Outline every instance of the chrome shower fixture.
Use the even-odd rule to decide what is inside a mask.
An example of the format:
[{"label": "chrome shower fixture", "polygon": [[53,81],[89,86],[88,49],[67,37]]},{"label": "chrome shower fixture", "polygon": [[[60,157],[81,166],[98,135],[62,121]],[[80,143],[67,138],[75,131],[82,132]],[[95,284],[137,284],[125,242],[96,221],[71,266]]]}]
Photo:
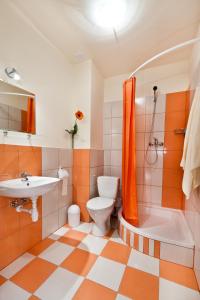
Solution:
[{"label": "chrome shower fixture", "polygon": [[7,67],[6,69],[5,67],[5,72],[8,77],[15,80],[20,80],[21,77],[20,76],[16,69],[14,68]]},{"label": "chrome shower fixture", "polygon": [[154,95],[154,103],[158,102],[157,101],[157,91],[158,87],[156,86],[153,87]]},{"label": "chrome shower fixture", "polygon": [[157,138],[153,137],[154,142],[152,143],[153,142],[149,142],[149,146],[152,147],[152,146],[156,147],[160,147],[164,146],[164,143],[163,142],[159,142],[159,140]]},{"label": "chrome shower fixture", "polygon": [[[158,88],[159,87],[155,86],[153,88],[153,94],[154,92],[153,99],[154,104],[153,107],[153,111],[151,125],[148,141],[148,143],[145,154],[145,158],[146,162],[150,165],[154,165],[158,160],[158,148],[164,146],[164,143],[159,141],[158,138],[157,138],[153,136],[154,132],[154,128],[156,111],[157,101],[158,97],[158,93],[157,92]],[[150,149],[155,151],[155,158],[152,160],[148,157]]]}]

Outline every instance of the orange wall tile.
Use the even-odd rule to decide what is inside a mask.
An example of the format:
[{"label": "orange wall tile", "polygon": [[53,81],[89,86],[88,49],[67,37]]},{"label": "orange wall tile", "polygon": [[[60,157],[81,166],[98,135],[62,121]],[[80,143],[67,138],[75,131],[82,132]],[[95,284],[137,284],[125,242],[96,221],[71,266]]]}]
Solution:
[{"label": "orange wall tile", "polygon": [[[26,251],[39,241],[42,239],[42,223],[41,219],[42,213],[42,199],[38,199],[39,217],[39,221],[35,223],[32,222],[30,215],[23,213],[17,213],[15,209],[10,207],[9,204],[10,199],[5,197],[0,197],[0,218],[1,222],[0,231],[0,269],[2,269],[15,259]],[[0,180],[4,180],[19,177],[21,172],[25,171],[30,173],[33,175],[41,175],[42,157],[41,148],[39,147],[18,146],[12,145],[0,145]],[[32,205],[28,203],[24,206],[28,208]]]},{"label": "orange wall tile", "polygon": [[86,207],[86,204],[89,199],[90,193],[90,150],[88,149],[74,149],[73,152],[73,202],[80,206],[81,214],[81,220],[84,221],[88,222],[90,221],[90,217]]},{"label": "orange wall tile", "polygon": [[183,146],[184,142],[184,135],[177,135],[174,131],[175,129],[186,128],[189,108],[189,91],[179,92],[175,93],[167,94],[166,101],[165,128],[164,148],[163,175],[163,185],[162,206],[180,209],[184,209],[184,199],[182,189],[182,180],[183,172],[180,166],[180,162],[182,157]]}]

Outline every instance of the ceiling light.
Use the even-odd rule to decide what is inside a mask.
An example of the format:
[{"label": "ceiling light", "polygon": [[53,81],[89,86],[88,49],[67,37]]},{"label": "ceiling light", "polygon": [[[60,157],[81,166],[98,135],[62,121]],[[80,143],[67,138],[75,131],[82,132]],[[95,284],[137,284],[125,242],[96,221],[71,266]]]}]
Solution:
[{"label": "ceiling light", "polygon": [[126,11],[127,9],[126,0],[99,0],[97,1],[96,1],[93,7],[93,19],[96,25],[97,25],[104,28],[108,28],[115,29],[119,27],[123,22],[125,19]]},{"label": "ceiling light", "polygon": [[19,74],[15,68],[11,68],[7,67],[5,70],[6,75],[10,78],[16,80],[20,80],[20,78],[21,78]]}]

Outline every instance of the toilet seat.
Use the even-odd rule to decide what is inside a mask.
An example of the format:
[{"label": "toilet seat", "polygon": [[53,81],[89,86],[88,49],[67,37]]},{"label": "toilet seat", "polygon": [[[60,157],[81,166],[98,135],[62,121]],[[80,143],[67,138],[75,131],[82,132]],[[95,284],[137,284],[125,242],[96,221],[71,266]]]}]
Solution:
[{"label": "toilet seat", "polygon": [[114,199],[101,197],[97,197],[90,199],[87,203],[87,208],[91,209],[92,210],[98,210],[105,209],[111,207],[114,203]]}]

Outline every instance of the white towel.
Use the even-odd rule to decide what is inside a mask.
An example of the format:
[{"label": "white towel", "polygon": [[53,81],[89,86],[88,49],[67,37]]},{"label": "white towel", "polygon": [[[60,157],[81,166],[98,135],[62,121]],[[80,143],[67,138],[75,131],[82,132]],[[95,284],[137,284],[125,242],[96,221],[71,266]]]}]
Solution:
[{"label": "white towel", "polygon": [[197,88],[195,92],[194,98],[192,104],[188,121],[185,139],[184,142],[184,146],[182,159],[180,165],[183,167],[184,171],[182,186],[183,191],[186,196],[186,199],[189,199],[191,192],[200,185],[200,88]]},{"label": "white towel", "polygon": [[68,179],[69,175],[68,171],[60,167],[58,171],[58,179],[59,177],[62,181],[62,194],[63,196],[67,195]]}]

